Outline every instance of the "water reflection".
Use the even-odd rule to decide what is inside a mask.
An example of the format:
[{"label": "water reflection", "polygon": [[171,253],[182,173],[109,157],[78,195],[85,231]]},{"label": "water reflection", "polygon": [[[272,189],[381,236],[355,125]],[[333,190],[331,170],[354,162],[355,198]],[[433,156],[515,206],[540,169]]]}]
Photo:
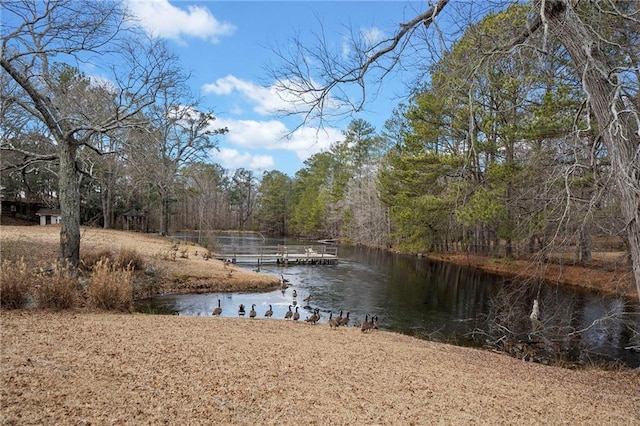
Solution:
[{"label": "water reflection", "polygon": [[[522,341],[540,343],[576,360],[589,361],[604,359],[617,359],[631,366],[640,366],[640,354],[624,348],[638,344],[636,330],[640,330],[640,311],[637,304],[630,304],[618,299],[602,297],[586,292],[529,282],[506,283],[494,276],[444,263],[434,262],[419,257],[391,254],[385,251],[356,247],[341,247],[339,265],[277,267],[273,265],[261,265],[261,271],[279,276],[283,273],[292,286],[284,292],[180,295],[154,299],[155,304],[173,309],[180,315],[209,316],[220,300],[223,317],[238,316],[238,305],[244,304],[248,311],[254,303],[260,319],[272,304],[274,319],[283,319],[289,306],[298,307],[302,320],[311,314],[312,308],[319,308],[323,316],[321,322],[326,322],[330,313],[350,312],[351,324],[360,324],[368,313],[378,315],[382,328],[420,337],[430,337],[458,344],[504,344],[507,333],[511,343]],[[219,237],[219,244],[246,245],[258,244],[273,245],[295,243],[290,241],[264,239],[258,235],[248,237],[226,234]],[[544,333],[533,333],[529,315],[534,299],[539,301]],[[309,303],[302,300],[311,295]],[[292,297],[294,288],[298,297]],[[244,265],[252,269],[256,265]]]}]

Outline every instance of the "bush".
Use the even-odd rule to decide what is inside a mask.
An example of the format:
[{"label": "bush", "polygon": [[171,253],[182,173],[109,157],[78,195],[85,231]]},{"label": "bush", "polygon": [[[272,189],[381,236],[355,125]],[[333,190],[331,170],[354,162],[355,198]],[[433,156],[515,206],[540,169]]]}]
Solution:
[{"label": "bush", "polygon": [[129,268],[132,270],[143,270],[145,266],[145,263],[142,257],[137,251],[133,249],[121,248],[120,252],[114,262],[114,266],[121,269],[125,269]]},{"label": "bush", "polygon": [[131,266],[124,268],[119,267],[108,260],[100,261],[92,268],[91,281],[88,291],[88,305],[100,309],[108,310],[131,311],[133,304],[133,287],[132,280],[133,270]]},{"label": "bush", "polygon": [[75,307],[81,299],[78,282],[76,277],[72,272],[72,268],[68,267],[65,263],[57,263],[49,274],[40,276],[36,288],[36,300],[39,307],[45,309],[53,309],[58,310],[69,309]]},{"label": "bush", "polygon": [[111,251],[107,249],[103,249],[99,251],[89,251],[81,254],[81,260],[80,264],[82,265],[84,270],[90,271],[99,261],[113,260],[113,255]]},{"label": "bush", "polygon": [[29,295],[28,291],[34,279],[33,275],[28,271],[23,258],[16,261],[4,260],[0,266],[0,307],[7,309],[18,309],[24,307],[28,301]]}]

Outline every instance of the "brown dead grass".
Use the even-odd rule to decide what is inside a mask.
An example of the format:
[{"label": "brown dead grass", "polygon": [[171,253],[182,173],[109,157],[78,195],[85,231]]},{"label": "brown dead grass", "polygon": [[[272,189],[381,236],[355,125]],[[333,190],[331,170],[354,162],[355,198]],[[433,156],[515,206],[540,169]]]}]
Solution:
[{"label": "brown dead grass", "polygon": [[[159,281],[153,289],[158,293],[184,293],[238,291],[261,291],[276,288],[279,284],[279,278],[273,275],[261,274],[238,268],[233,265],[226,267],[221,261],[203,258],[204,249],[196,245],[155,235],[95,228],[83,227],[81,231],[81,258],[86,255],[108,251],[114,253],[135,251],[142,257],[149,270],[156,271]],[[3,259],[17,260],[22,256],[32,268],[48,266],[56,259],[59,245],[60,226],[17,226],[1,225],[0,230],[0,249]],[[172,260],[171,252],[176,252],[175,260]]]},{"label": "brown dead grass", "polygon": [[16,311],[2,312],[1,393],[0,412],[3,424],[327,424],[574,424],[578,425],[640,424],[640,371],[575,371],[529,363],[491,352],[436,343],[383,331],[363,333],[357,328],[331,330],[326,324],[312,325],[279,320],[80,313],[68,312]]},{"label": "brown dead grass", "polygon": [[[362,333],[356,327],[331,330],[326,324],[312,325],[281,320],[158,316],[135,314],[112,314],[81,311],[56,312],[25,310],[0,312],[0,418],[3,424],[316,424],[640,424],[640,370],[628,371],[570,370],[528,363],[496,353],[429,342],[389,332]],[[189,258],[165,258],[175,242],[158,236],[85,228],[82,235],[82,250],[105,250],[136,249],[153,268],[164,271],[163,289],[180,292],[211,291],[270,288],[278,278],[235,269],[230,279],[222,262],[202,259],[200,247],[181,244],[179,250],[186,249]],[[32,267],[52,261],[57,251],[59,227],[0,227],[1,255],[26,253]],[[482,268],[502,265],[495,262],[486,262]]]},{"label": "brown dead grass", "polygon": [[439,254],[427,255],[431,259],[453,263],[499,275],[513,277],[518,279],[539,278],[549,282],[562,285],[580,287],[620,296],[634,300],[638,300],[637,291],[633,282],[632,272],[623,260],[624,253],[614,252],[599,252],[594,254],[595,260],[590,265],[580,266],[560,262],[562,256],[556,256],[556,261],[548,263],[542,263],[525,260],[507,259],[498,259],[485,256],[458,254]]}]

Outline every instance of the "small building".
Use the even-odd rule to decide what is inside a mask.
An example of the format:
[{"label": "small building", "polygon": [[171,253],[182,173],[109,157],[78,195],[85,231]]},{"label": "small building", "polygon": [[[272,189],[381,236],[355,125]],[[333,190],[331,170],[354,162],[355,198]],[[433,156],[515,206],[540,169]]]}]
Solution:
[{"label": "small building", "polygon": [[61,224],[61,214],[60,210],[43,208],[36,212],[36,214],[39,218],[40,225]]},{"label": "small building", "polygon": [[148,232],[148,227],[146,215],[142,212],[135,209],[130,211],[123,214],[123,229],[127,231]]}]

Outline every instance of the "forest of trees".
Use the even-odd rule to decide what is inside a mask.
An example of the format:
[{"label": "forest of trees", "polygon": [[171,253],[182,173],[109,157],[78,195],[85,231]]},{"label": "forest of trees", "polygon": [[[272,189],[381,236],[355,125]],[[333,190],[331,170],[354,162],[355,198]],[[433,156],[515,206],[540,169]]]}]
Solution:
[{"label": "forest of trees", "polygon": [[[25,19],[25,24],[2,32],[2,197],[59,206],[63,212],[62,258],[77,259],[80,223],[110,228],[121,226],[121,214],[134,209],[148,214],[151,231],[169,233],[176,230],[221,229],[254,230],[269,234],[338,239],[345,242],[418,251],[458,251],[506,256],[535,255],[543,259],[552,251],[572,249],[576,261],[590,261],[594,236],[622,242],[631,255],[636,246],[640,200],[640,94],[640,11],[634,2],[602,2],[597,6],[586,3],[561,11],[587,28],[598,28],[600,63],[606,64],[615,94],[611,103],[597,106],[588,67],[580,68],[578,53],[567,42],[566,28],[550,31],[557,9],[531,20],[532,5],[517,3],[485,15],[483,19],[467,26],[463,34],[431,64],[424,78],[415,83],[410,100],[398,106],[381,130],[362,119],[353,119],[330,149],[311,156],[293,177],[274,170],[258,175],[247,169],[227,170],[206,160],[206,155],[226,129],[217,129],[213,112],[201,110],[195,97],[186,90],[187,78],[165,46],[123,25],[123,15],[116,2],[46,2],[44,10],[26,9],[21,1],[2,6]],[[119,71],[120,79],[108,84],[96,81],[59,57],[80,57],[88,53],[118,55],[118,62],[130,60],[130,73]],[[69,34],[69,23],[80,9],[94,11],[75,24],[80,30]],[[548,4],[566,7],[566,2],[558,0]],[[613,119],[600,117],[614,109]],[[513,49],[526,40],[528,48]],[[361,55],[367,60],[377,59],[376,55]],[[535,33],[535,25],[546,27]],[[434,19],[438,8],[427,18]]]}]

